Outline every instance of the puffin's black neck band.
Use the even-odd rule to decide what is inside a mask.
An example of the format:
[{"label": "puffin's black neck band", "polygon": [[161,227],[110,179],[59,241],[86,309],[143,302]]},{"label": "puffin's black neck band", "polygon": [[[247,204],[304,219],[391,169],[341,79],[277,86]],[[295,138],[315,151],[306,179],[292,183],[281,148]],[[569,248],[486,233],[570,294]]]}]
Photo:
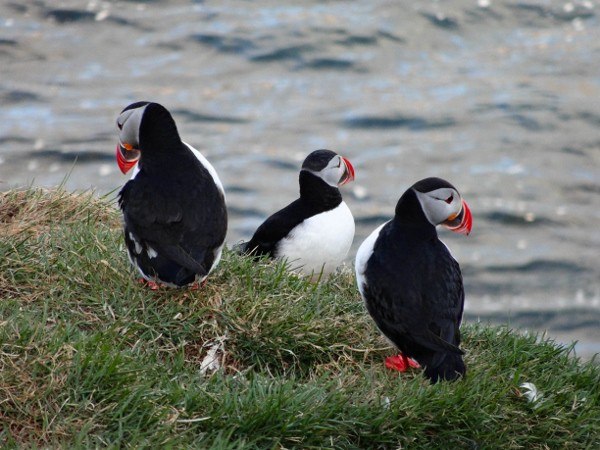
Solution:
[{"label": "puffin's black neck band", "polygon": [[305,170],[301,170],[299,175],[300,193],[300,197],[302,201],[311,206],[311,209],[315,209],[319,211],[327,211],[332,209],[339,205],[342,201],[342,197],[338,188],[331,186],[319,177]]}]

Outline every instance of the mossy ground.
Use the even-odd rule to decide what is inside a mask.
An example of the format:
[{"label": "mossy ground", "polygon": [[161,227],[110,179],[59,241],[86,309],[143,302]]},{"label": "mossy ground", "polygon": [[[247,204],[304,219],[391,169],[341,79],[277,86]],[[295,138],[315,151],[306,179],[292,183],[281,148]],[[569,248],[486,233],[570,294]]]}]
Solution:
[{"label": "mossy ground", "polygon": [[[524,336],[503,328],[468,325],[463,328],[468,376],[459,382],[430,385],[418,372],[399,374],[384,369],[383,358],[394,353],[366,315],[350,271],[315,284],[287,273],[281,264],[255,263],[228,252],[205,288],[196,291],[163,289],[154,292],[138,284],[125,255],[118,213],[111,204],[88,194],[33,190],[0,193],[0,446],[4,447],[301,448],[468,448],[496,449],[600,448],[600,368],[592,362],[584,363],[573,357],[570,350],[533,336]],[[521,383],[534,383],[541,395],[536,402],[528,400]],[[209,352],[214,353],[220,367],[214,372],[205,368]]]}]

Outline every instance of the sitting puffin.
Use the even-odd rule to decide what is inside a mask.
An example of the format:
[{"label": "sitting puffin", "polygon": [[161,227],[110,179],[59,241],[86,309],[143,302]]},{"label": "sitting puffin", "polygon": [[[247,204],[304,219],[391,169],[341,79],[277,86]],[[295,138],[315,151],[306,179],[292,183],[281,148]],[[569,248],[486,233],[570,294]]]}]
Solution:
[{"label": "sitting puffin", "polygon": [[[460,348],[460,326],[463,314],[464,292],[460,267],[447,248],[438,238],[436,226],[441,224],[457,233],[469,235],[472,225],[472,216],[469,208],[456,189],[448,182],[439,178],[426,178],[416,183],[403,194],[396,205],[394,218],[376,229],[361,245],[356,256],[355,266],[358,288],[365,302],[366,308],[380,330],[404,355],[386,358],[386,366],[401,371],[420,365],[432,383],[442,380],[454,380],[465,374],[466,368],[462,358],[463,352]],[[418,363],[411,361],[407,357],[414,358]]]},{"label": "sitting puffin", "polygon": [[119,205],[123,213],[125,241],[130,261],[153,289],[159,284],[177,287],[204,281],[220,259],[227,228],[227,218],[224,189],[214,168],[198,151],[181,140],[174,120],[168,110],[160,104],[148,102],[136,102],[126,107],[120,114],[117,120],[119,139],[116,151],[117,163],[124,174],[138,163],[132,176],[119,193]]},{"label": "sitting puffin", "polygon": [[311,152],[303,162],[299,177],[300,197],[284,208],[270,216],[256,231],[251,240],[241,245],[241,250],[248,254],[288,260],[290,270],[315,277],[332,272],[342,263],[348,252],[353,241],[355,226],[353,217],[342,197],[338,187],[354,180],[354,169],[350,161],[330,150],[321,149]]}]

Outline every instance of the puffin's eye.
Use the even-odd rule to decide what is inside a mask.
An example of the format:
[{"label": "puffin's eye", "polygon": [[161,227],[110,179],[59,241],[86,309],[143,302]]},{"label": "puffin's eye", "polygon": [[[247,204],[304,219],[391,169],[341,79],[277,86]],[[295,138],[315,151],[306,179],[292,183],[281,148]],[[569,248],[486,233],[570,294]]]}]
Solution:
[{"label": "puffin's eye", "polygon": [[123,126],[122,124],[117,121],[117,125],[120,131],[121,129],[122,131]]},{"label": "puffin's eye", "polygon": [[452,195],[446,199],[445,202],[448,204],[452,203],[453,199],[453,195]]}]

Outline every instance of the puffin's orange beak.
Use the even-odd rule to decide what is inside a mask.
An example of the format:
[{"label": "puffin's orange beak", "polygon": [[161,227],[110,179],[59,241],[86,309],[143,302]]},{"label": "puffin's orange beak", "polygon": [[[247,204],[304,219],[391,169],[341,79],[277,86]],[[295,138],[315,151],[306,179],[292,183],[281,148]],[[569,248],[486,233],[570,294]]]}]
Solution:
[{"label": "puffin's orange beak", "polygon": [[355,171],[352,165],[349,160],[343,157],[340,157],[342,161],[345,166],[345,170],[344,174],[340,180],[339,184],[337,185],[342,186],[354,180],[355,178]]},{"label": "puffin's orange beak", "polygon": [[472,224],[472,215],[469,207],[466,201],[462,200],[462,209],[460,213],[454,217],[450,218],[442,224],[448,228],[448,229],[456,233],[467,235],[471,232]]},{"label": "puffin's orange beak", "polygon": [[116,157],[118,165],[122,173],[125,174],[137,163],[140,157],[140,151],[135,149],[131,145],[125,144],[117,144],[116,151]]}]

